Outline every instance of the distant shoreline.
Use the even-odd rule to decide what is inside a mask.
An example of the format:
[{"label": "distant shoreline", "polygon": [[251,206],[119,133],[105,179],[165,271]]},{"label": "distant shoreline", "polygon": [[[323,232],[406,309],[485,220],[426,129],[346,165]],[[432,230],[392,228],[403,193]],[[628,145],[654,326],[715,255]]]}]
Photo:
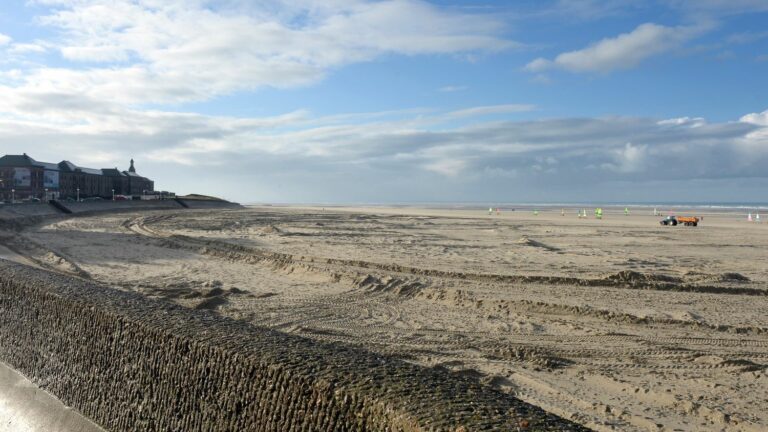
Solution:
[{"label": "distant shoreline", "polygon": [[579,209],[592,209],[599,207],[609,211],[622,211],[627,208],[631,211],[646,211],[652,215],[654,207],[659,213],[680,212],[695,212],[699,214],[716,213],[746,213],[758,211],[768,213],[768,203],[645,203],[490,203],[446,203],[434,202],[432,203],[246,203],[245,206],[305,207],[347,208],[395,208],[455,210],[482,210],[486,211],[490,208],[506,211],[530,211],[534,210],[549,211],[555,211]]}]

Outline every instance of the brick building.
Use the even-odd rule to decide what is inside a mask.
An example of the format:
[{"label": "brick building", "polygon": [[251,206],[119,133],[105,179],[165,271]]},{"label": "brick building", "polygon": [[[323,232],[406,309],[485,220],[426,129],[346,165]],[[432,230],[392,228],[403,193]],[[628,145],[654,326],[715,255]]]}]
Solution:
[{"label": "brick building", "polygon": [[0,198],[5,201],[38,198],[42,200],[55,199],[98,197],[111,199],[112,195],[125,195],[134,196],[154,191],[154,182],[136,173],[133,159],[127,172],[116,169],[96,169],[80,167],[69,161],[63,161],[57,164],[37,161],[26,154],[21,155],[6,155],[0,158]]}]

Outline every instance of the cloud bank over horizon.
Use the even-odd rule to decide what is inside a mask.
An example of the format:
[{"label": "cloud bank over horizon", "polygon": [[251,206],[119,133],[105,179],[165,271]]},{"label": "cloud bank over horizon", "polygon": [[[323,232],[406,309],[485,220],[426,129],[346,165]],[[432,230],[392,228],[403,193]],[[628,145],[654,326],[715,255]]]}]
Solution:
[{"label": "cloud bank over horizon", "polygon": [[[558,111],[557,93],[539,100],[535,92],[499,96],[499,91],[480,92],[485,83],[471,73],[505,73],[525,84],[531,73],[548,75],[527,87],[558,87],[573,72],[608,81],[655,58],[725,49],[721,47],[762,44],[759,32],[732,34],[717,47],[693,45],[720,26],[708,12],[761,13],[760,3],[731,2],[732,8],[714,0],[702,3],[661,2],[676,11],[686,10],[680,24],[666,25],[644,20],[620,33],[605,31],[604,36],[551,48],[551,56],[541,52],[534,37],[521,32],[513,10],[439,5],[419,0],[266,2],[183,0],[37,0],[20,8],[30,14],[28,31],[0,28],[0,149],[4,153],[28,153],[40,161],[68,159],[88,167],[124,166],[131,157],[164,189],[215,194],[240,201],[333,202],[479,201],[621,199],[761,200],[768,177],[768,105],[711,121],[692,111],[671,118],[662,114],[612,113],[584,115],[574,109]],[[310,108],[300,102],[262,111],[252,109],[269,95],[295,97],[326,108],[329,95],[346,95],[333,78],[347,69],[371,71],[373,83],[421,62],[433,72],[422,77],[414,71],[404,85],[420,84],[426,103],[404,97],[378,109],[364,110],[341,102],[326,109]],[[579,9],[585,20],[608,19],[588,12],[589,2],[553,2],[541,16],[561,8]],[[373,100],[398,96],[376,92],[375,84],[358,97]],[[501,71],[493,61],[518,60]],[[572,81],[562,92],[580,88]],[[329,87],[320,97],[312,93]]]}]

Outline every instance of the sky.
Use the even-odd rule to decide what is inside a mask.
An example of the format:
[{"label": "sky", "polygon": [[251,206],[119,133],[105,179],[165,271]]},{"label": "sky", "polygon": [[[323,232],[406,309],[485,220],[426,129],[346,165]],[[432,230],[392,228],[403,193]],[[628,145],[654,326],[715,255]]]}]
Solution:
[{"label": "sky", "polygon": [[214,0],[5,0],[0,7],[0,154],[28,154],[38,160],[56,162],[66,159],[86,168],[127,167],[133,157],[139,173],[154,179],[158,190],[215,195],[244,203],[615,202],[768,202],[768,0],[487,0]]}]

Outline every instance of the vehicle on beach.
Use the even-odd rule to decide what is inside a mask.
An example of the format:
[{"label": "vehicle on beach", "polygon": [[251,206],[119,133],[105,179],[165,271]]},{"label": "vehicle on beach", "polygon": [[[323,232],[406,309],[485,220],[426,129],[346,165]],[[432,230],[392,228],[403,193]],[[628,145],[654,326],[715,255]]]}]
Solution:
[{"label": "vehicle on beach", "polygon": [[700,219],[697,217],[690,217],[682,216],[678,217],[674,216],[668,216],[660,221],[660,225],[665,226],[675,226],[681,224],[687,226],[697,226]]}]

